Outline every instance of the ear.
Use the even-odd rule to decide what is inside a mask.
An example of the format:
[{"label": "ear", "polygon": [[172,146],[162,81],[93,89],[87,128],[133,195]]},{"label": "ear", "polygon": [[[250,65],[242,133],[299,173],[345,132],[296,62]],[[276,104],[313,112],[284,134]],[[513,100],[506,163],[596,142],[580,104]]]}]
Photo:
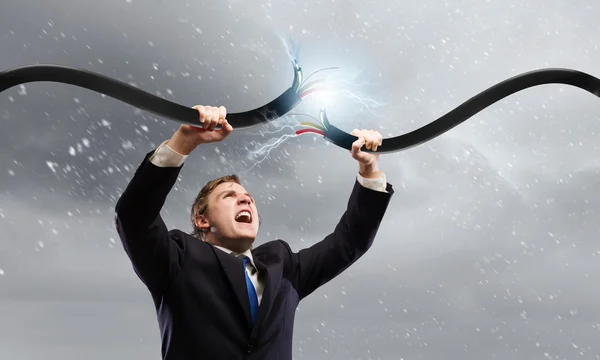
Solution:
[{"label": "ear", "polygon": [[210,225],[208,220],[206,216],[202,215],[200,215],[195,219],[195,223],[198,228],[199,228],[203,231],[207,231],[210,229]]}]

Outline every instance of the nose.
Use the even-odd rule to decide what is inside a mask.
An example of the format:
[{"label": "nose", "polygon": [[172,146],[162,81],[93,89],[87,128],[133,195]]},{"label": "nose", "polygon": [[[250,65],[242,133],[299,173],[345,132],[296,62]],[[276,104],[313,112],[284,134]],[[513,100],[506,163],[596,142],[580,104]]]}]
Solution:
[{"label": "nose", "polygon": [[239,197],[238,204],[249,204],[251,203],[251,199],[249,195],[244,194]]}]

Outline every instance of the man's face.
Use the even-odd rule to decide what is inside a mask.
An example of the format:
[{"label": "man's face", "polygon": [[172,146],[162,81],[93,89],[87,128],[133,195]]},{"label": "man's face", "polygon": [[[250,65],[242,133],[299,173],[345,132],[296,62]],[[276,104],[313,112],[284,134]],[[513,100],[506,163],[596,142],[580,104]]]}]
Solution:
[{"label": "man's face", "polygon": [[208,212],[200,225],[210,226],[210,231],[207,236],[212,237],[231,249],[239,246],[248,248],[256,238],[259,226],[259,218],[254,199],[245,189],[242,185],[232,182],[226,182],[218,185],[208,197]]}]

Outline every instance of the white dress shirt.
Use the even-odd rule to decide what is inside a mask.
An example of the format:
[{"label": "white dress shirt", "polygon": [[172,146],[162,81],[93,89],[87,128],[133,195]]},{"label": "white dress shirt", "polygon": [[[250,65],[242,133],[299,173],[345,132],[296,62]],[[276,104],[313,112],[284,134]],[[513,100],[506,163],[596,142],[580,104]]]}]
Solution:
[{"label": "white dress shirt", "polygon": [[[159,167],[177,167],[182,166],[188,156],[178,153],[167,145],[168,139],[159,146],[150,158],[151,163]],[[241,254],[236,253],[228,249],[218,246],[214,246],[220,250],[238,257],[247,256],[250,260],[246,267],[246,270],[255,288],[258,298],[258,302],[260,305],[264,289],[264,285],[261,278],[259,280],[258,272],[253,259],[250,248]],[[370,189],[383,192],[387,192],[386,190],[387,182],[385,174],[382,173],[379,178],[365,178],[358,174],[357,175],[358,182],[363,186]]]}]

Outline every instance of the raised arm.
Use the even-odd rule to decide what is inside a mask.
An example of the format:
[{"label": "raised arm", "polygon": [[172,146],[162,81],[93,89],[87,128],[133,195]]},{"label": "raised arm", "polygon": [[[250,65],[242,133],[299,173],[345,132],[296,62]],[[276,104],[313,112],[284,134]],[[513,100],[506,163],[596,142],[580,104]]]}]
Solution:
[{"label": "raised arm", "polygon": [[360,131],[355,130],[351,133],[360,138],[353,144],[352,155],[359,163],[359,173],[356,180],[345,211],[331,234],[312,246],[291,255],[292,267],[295,271],[294,282],[301,300],[341,273],[354,263],[371,247],[394,191],[392,185],[388,184],[384,173],[379,170],[378,162],[379,154],[369,154],[359,150],[364,144],[367,149],[376,149],[382,140],[381,135],[377,132],[364,130]]},{"label": "raised arm", "polygon": [[[198,145],[222,140],[230,134],[232,129],[225,119],[226,113],[224,108],[196,106],[199,112],[200,120],[203,124],[203,129],[182,125],[169,140],[165,141],[154,151],[148,153],[118,200],[115,209],[116,213],[115,217],[116,227],[124,248],[137,274],[153,294],[160,294],[166,287],[172,277],[176,275],[186,251],[185,242],[177,237],[170,234],[160,214],[168,194],[174,185],[187,157]],[[213,130],[218,124],[223,125],[220,131]]]}]

